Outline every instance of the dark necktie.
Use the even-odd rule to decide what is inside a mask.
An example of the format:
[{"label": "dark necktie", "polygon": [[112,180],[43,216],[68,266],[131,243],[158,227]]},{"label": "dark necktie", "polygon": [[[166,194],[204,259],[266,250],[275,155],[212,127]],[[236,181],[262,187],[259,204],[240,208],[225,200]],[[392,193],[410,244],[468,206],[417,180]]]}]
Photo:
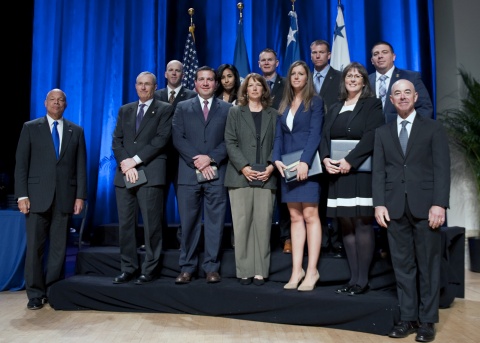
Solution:
[{"label": "dark necktie", "polygon": [[401,123],[402,127],[400,131],[399,138],[400,143],[403,151],[404,155],[406,154],[406,150],[408,141],[408,133],[406,129],[406,126],[409,122],[407,120],[403,120]]},{"label": "dark necktie", "polygon": [[273,81],[269,80],[267,80],[267,83],[270,89],[273,89]]},{"label": "dark necktie", "polygon": [[52,136],[55,149],[56,157],[58,161],[59,156],[60,146],[60,140],[58,130],[57,128],[58,122],[56,121],[53,122]]},{"label": "dark necktie", "polygon": [[174,104],[173,103],[175,99],[175,91],[172,90],[170,93],[169,102],[170,104]]},{"label": "dark necktie", "polygon": [[380,82],[379,87],[379,95],[382,102],[382,106],[384,107],[386,98],[386,83],[385,81],[388,77],[385,75],[381,75],[379,78]]},{"label": "dark necktie", "polygon": [[137,132],[139,128],[142,120],[144,116],[144,108],[146,105],[144,104],[139,105],[140,109],[137,115],[136,122],[136,130]]},{"label": "dark necktie", "polygon": [[209,111],[208,106],[208,102],[209,101],[205,100],[202,102],[204,103],[203,112],[205,121],[207,121]]}]

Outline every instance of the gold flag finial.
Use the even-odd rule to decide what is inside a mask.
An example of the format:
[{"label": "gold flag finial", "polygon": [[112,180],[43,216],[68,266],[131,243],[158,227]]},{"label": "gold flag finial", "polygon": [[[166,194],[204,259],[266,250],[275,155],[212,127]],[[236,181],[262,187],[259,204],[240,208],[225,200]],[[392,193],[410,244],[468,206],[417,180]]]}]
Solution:
[{"label": "gold flag finial", "polygon": [[292,11],[295,11],[294,6],[294,4],[296,0],[291,0],[292,4]]},{"label": "gold flag finial", "polygon": [[191,20],[189,28],[189,31],[192,35],[192,37],[195,43],[195,38],[194,34],[195,26],[193,22],[193,18],[194,10],[193,8],[189,8],[188,11],[189,16],[190,14]]},{"label": "gold flag finial", "polygon": [[240,19],[242,19],[242,11],[244,7],[243,3],[241,2],[240,1],[237,5],[238,10],[239,8],[240,14]]}]

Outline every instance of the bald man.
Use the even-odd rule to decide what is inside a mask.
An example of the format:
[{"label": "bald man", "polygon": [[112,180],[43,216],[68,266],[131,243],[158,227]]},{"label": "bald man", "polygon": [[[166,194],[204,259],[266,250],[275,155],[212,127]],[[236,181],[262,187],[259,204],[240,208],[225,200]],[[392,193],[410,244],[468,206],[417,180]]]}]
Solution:
[{"label": "bald man", "polygon": [[[445,222],[446,209],[449,205],[450,177],[450,164],[448,140],[445,130],[439,122],[425,117],[414,109],[418,95],[412,82],[401,78],[393,84],[391,94],[389,99],[397,111],[397,119],[376,129],[372,172],[373,204],[375,208],[375,217],[379,225],[387,230],[390,251],[397,284],[397,291],[400,307],[400,320],[388,335],[394,338],[402,338],[416,332],[416,342],[430,342],[435,339],[435,325],[439,320],[440,267],[441,257],[441,239],[440,228]],[[404,140],[405,149],[401,147]]]}]

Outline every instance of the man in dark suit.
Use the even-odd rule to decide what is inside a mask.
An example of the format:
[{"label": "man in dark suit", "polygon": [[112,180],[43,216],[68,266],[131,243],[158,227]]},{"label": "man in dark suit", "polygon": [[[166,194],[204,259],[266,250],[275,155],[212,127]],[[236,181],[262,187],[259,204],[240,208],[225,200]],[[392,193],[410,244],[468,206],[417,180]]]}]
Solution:
[{"label": "man in dark suit", "polygon": [[[202,231],[202,214],[204,221],[204,258],[200,265],[206,274],[206,282],[211,283],[222,281],[219,273],[220,265],[220,252],[222,240],[227,202],[227,192],[224,186],[224,181],[227,162],[227,152],[224,140],[224,134],[227,116],[231,104],[214,97],[214,93],[217,86],[215,70],[207,65],[198,69],[195,76],[195,87],[198,97],[183,101],[177,105],[173,119],[172,126],[173,143],[180,155],[179,162],[177,194],[178,205],[182,228],[179,263],[181,272],[176,279],[176,284],[188,284],[197,270],[199,257],[197,249]],[[198,174],[206,180],[199,183]]]},{"label": "man in dark suit", "polygon": [[421,115],[415,109],[415,102],[418,98],[413,82],[402,79],[392,84],[390,100],[398,112],[397,119],[381,127],[376,130],[373,160],[373,204],[375,208],[375,217],[379,225],[387,229],[388,238],[392,262],[397,284],[397,291],[400,307],[400,321],[389,334],[390,337],[402,338],[417,331],[416,341],[429,342],[435,339],[435,325],[439,320],[440,266],[441,258],[441,239],[440,228],[445,222],[446,209],[449,205],[450,175],[450,164],[448,140],[445,130],[439,122]]},{"label": "man in dark suit", "polygon": [[[272,107],[278,110],[281,101],[283,96],[284,86],[284,80],[277,72],[277,68],[279,64],[276,52],[270,48],[266,48],[260,52],[258,64],[263,76],[266,80],[271,90],[271,95],[273,100]],[[289,211],[286,203],[280,202],[281,196],[280,178],[278,173],[277,176],[277,188],[276,199],[279,224],[280,239],[283,246],[283,253],[290,254],[292,250],[290,230],[290,224],[291,226]]]},{"label": "man in dark suit", "polygon": [[[25,263],[25,277],[28,300],[27,308],[33,310],[41,309],[47,301],[47,293],[50,286],[64,276],[64,264],[69,223],[72,214],[79,214],[83,209],[87,195],[86,164],[86,146],[83,128],[63,118],[63,114],[67,106],[66,94],[61,89],[52,89],[45,98],[46,116],[27,122],[23,126],[18,143],[16,154],[15,179],[15,195],[18,200],[18,209],[26,215],[26,227],[27,247]],[[44,260],[45,246],[49,240],[46,264]]]},{"label": "man in dark suit", "polygon": [[[175,111],[175,109],[177,104],[181,101],[193,98],[197,96],[196,92],[187,88],[182,86],[183,72],[183,64],[177,60],[172,60],[166,65],[165,77],[167,81],[167,87],[155,91],[155,98],[161,101],[168,102],[173,105]],[[164,196],[164,213],[165,213],[170,191],[170,185],[173,184],[174,190],[176,195],[178,164],[178,153],[173,146],[172,139],[170,139],[167,146],[167,156],[166,187]],[[164,215],[163,227],[164,231],[168,226],[166,215]],[[177,240],[180,244],[181,227],[178,227],[177,232]]]},{"label": "man in dark suit", "polygon": [[314,69],[312,73],[314,81],[315,92],[320,95],[324,101],[325,107],[325,113],[327,113],[330,106],[339,100],[339,96],[340,82],[342,73],[330,66],[329,61],[331,56],[330,45],[326,40],[315,40],[310,44],[311,54],[311,59],[314,66]]},{"label": "man in dark suit", "polygon": [[[139,271],[141,275],[136,279],[135,284],[141,285],[151,281],[155,278],[162,248],[162,228],[167,156],[166,147],[171,135],[171,123],[173,112],[173,106],[167,103],[153,99],[157,84],[156,76],[149,72],[142,72],[137,76],[135,87],[140,100],[120,106],[112,141],[112,148],[117,163],[117,167],[114,181],[119,220],[119,235],[121,258],[121,269],[122,273],[114,278],[113,283],[118,284],[127,282],[134,278]],[[139,265],[135,235],[138,217],[138,208],[140,209],[144,225],[145,249],[145,257],[141,269]],[[126,188],[126,180],[136,184],[139,171],[143,171],[148,182],[131,188]]]},{"label": "man in dark suit", "polygon": [[[331,106],[339,101],[340,84],[342,73],[330,66],[329,62],[331,57],[330,44],[324,40],[315,40],[310,44],[311,54],[311,60],[314,66],[313,74],[314,85],[316,93],[320,95],[324,101],[326,117],[329,115],[328,111]],[[334,257],[344,257],[342,237],[338,225],[338,221],[334,218],[327,218],[326,213],[328,194],[328,190],[329,180],[328,173],[322,173],[320,176],[321,190],[319,206],[319,212],[322,225],[322,251],[332,251]]]},{"label": "man in dark suit", "polygon": [[420,115],[433,119],[433,107],[430,96],[421,78],[420,73],[414,71],[398,69],[393,65],[396,57],[393,48],[388,42],[380,41],[374,45],[371,52],[372,53],[371,62],[375,66],[376,72],[369,75],[370,83],[375,94],[382,100],[386,122],[388,123],[397,119],[397,112],[393,104],[389,101],[388,96],[391,92],[391,87],[398,79],[406,79],[413,83],[418,94],[418,99],[415,105],[415,109],[419,111]]}]

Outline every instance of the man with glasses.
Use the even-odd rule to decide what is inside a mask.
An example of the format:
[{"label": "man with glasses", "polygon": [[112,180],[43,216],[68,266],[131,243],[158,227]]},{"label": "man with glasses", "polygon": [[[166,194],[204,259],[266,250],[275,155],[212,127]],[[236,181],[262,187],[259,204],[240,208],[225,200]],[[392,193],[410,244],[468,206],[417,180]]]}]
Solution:
[{"label": "man with glasses", "polygon": [[371,62],[375,66],[376,72],[369,75],[370,83],[374,92],[382,101],[385,118],[387,123],[395,120],[397,116],[396,110],[392,103],[389,101],[388,96],[391,92],[391,87],[398,79],[406,79],[413,83],[418,94],[418,99],[415,105],[415,109],[420,110],[420,114],[429,118],[433,118],[433,106],[428,92],[421,78],[420,73],[414,71],[399,69],[395,67],[394,63],[396,56],[393,48],[391,44],[384,41],[380,41],[373,46],[371,53],[372,53]]},{"label": "man with glasses", "polygon": [[[112,147],[117,164],[116,172],[114,181],[119,221],[119,238],[121,257],[121,269],[122,273],[114,278],[113,283],[120,284],[128,282],[140,273],[134,284],[141,285],[155,279],[162,248],[162,236],[163,206],[166,181],[167,145],[171,135],[171,123],[173,112],[173,105],[154,99],[154,93],[157,87],[157,79],[153,73],[145,71],[140,73],[137,77],[135,86],[139,100],[120,107],[117,118],[116,126],[113,134]],[[140,209],[144,225],[145,249],[145,259],[140,267],[135,236],[138,216],[137,208]],[[145,174],[146,183],[140,184],[139,179],[139,172]]]}]

